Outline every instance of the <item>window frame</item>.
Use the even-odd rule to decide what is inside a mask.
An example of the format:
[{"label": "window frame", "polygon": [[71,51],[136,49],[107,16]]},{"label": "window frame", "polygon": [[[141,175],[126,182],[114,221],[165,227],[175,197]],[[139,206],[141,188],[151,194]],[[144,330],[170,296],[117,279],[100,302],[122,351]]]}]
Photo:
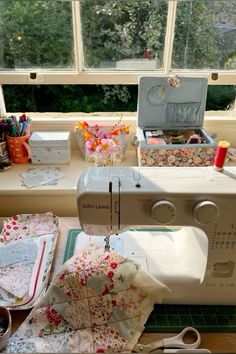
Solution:
[{"label": "window frame", "polygon": [[[76,84],[138,84],[139,76],[157,76],[170,75],[198,77],[202,76],[207,77],[209,85],[235,85],[236,81],[236,70],[203,70],[195,69],[191,70],[175,69],[171,68],[171,60],[173,48],[176,13],[178,0],[168,0],[168,7],[167,22],[163,60],[163,68],[159,70],[143,71],[138,70],[120,71],[89,69],[84,68],[83,48],[81,27],[80,12],[80,0],[74,1],[72,1],[72,12],[73,32],[74,42],[75,64],[75,70],[69,70],[35,69],[30,70],[26,69],[8,70],[0,71],[0,84]],[[36,79],[30,79],[30,73],[36,73]]]}]

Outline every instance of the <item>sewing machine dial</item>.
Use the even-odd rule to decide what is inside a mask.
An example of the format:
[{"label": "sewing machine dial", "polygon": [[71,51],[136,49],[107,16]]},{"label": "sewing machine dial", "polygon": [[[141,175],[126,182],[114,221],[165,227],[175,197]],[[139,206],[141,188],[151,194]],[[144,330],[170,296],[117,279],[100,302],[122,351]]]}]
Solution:
[{"label": "sewing machine dial", "polygon": [[164,224],[169,224],[175,219],[176,211],[175,205],[171,202],[167,200],[160,200],[153,205],[151,209],[151,215],[154,220],[159,224],[166,225]]},{"label": "sewing machine dial", "polygon": [[203,225],[212,223],[216,221],[219,215],[219,211],[218,207],[214,202],[208,201],[203,201],[199,203],[194,207],[193,214],[194,218],[199,224],[203,224]]}]

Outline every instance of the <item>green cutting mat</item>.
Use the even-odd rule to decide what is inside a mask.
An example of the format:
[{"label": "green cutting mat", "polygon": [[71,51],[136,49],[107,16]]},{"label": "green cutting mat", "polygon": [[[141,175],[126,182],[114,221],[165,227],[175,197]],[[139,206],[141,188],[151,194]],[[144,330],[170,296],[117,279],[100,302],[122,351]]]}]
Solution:
[{"label": "green cutting mat", "polygon": [[[145,332],[177,332],[187,326],[192,326],[203,332],[236,332],[236,306],[226,306],[192,305],[155,305],[154,309],[150,316],[145,326]],[[64,262],[66,262],[69,258],[73,256],[76,238],[81,229],[70,229],[68,233],[68,237],[64,257]]]}]

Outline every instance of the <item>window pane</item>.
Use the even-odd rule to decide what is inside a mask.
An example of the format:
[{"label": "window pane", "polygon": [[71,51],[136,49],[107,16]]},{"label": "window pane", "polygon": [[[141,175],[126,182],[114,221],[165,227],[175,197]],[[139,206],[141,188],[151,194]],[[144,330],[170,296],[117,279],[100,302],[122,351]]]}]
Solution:
[{"label": "window pane", "polygon": [[236,0],[187,0],[178,2],[177,11],[174,46],[173,49],[172,66],[175,68],[188,69],[236,69]]},{"label": "window pane", "polygon": [[162,66],[167,14],[167,2],[163,0],[144,0],[140,1],[128,0],[81,0],[81,17],[84,48],[85,67],[89,68],[121,70],[147,70],[160,69]]},{"label": "window pane", "polygon": [[23,69],[39,67],[42,68],[70,68],[74,67],[74,56],[73,39],[71,2],[42,0],[0,0],[0,70],[13,69]]}]

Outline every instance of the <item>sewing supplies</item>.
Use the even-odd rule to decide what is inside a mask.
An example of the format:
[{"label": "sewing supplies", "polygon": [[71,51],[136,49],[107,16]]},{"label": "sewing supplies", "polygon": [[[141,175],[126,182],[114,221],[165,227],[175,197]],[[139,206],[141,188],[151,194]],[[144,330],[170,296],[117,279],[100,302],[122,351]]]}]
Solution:
[{"label": "sewing supplies", "polygon": [[155,144],[159,145],[174,144],[205,144],[206,140],[201,131],[196,129],[196,130],[190,129],[192,130],[169,130],[145,131],[146,141],[148,145],[155,145]]},{"label": "sewing supplies", "polygon": [[200,144],[202,143],[202,139],[200,135],[198,134],[194,134],[192,135],[191,135],[187,141],[187,144]]},{"label": "sewing supplies", "polygon": [[17,137],[26,135],[30,130],[31,120],[31,119],[24,114],[22,114],[17,120],[16,116],[12,115],[8,117],[3,117],[0,122],[0,134],[1,138],[5,137],[5,135],[13,137]]},{"label": "sewing supplies", "polygon": [[[214,164],[214,158],[217,144],[214,140],[205,130],[203,126],[207,92],[207,78],[201,77],[196,78],[190,77],[174,78],[170,76],[169,80],[166,76],[158,77],[145,76],[140,78],[138,92],[138,102],[137,106],[138,114],[137,137],[136,141],[138,162],[139,166],[155,167],[174,166],[186,167],[191,166],[208,166]],[[160,140],[151,139],[147,132],[152,132],[162,130],[164,134],[157,137],[164,139],[162,145]]]},{"label": "sewing supplies", "polygon": [[[191,327],[185,327],[178,335],[171,337],[162,339],[151,343],[146,345],[140,344],[138,344],[134,347],[133,352],[138,353],[157,353],[157,349],[176,349],[180,348],[183,349],[190,350],[198,348],[201,342],[201,339],[200,334],[195,328]],[[191,336],[189,335],[194,335],[192,340],[191,343],[189,343],[185,342],[185,338]]]},{"label": "sewing supplies", "polygon": [[147,144],[150,145],[165,145],[166,143],[164,139],[162,138],[154,137],[150,137],[148,138],[147,139]]},{"label": "sewing supplies", "polygon": [[[13,115],[7,117],[3,117],[0,121],[0,139],[6,140],[11,161],[15,163],[25,163],[29,162],[30,157],[30,151],[27,143],[29,139],[30,135],[30,131],[31,119],[24,114],[22,114],[18,119]],[[5,166],[1,166],[3,170],[9,166]],[[9,163],[9,158],[7,162]]]},{"label": "sewing supplies", "polygon": [[230,145],[230,143],[226,141],[219,141],[217,149],[214,163],[214,167],[216,171],[223,171],[223,168],[227,151]]}]

